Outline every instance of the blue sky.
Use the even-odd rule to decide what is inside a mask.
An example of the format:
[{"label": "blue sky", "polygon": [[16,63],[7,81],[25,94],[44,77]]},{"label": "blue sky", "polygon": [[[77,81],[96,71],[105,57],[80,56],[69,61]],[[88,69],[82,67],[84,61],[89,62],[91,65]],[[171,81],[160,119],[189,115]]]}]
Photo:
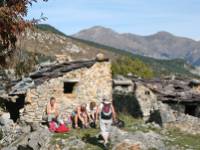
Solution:
[{"label": "blue sky", "polygon": [[167,31],[172,33],[176,35],[188,37],[198,40],[200,40],[200,0],[72,0],[49,0],[47,3],[43,2],[38,3],[33,5],[30,9],[28,14],[28,18],[39,18],[42,12],[45,14],[43,15],[49,19],[41,23],[47,23],[52,25],[68,35],[72,34],[84,29],[97,25],[99,25],[111,28],[118,32],[122,33],[126,33],[128,32],[136,34],[145,35],[153,34],[159,31]]}]

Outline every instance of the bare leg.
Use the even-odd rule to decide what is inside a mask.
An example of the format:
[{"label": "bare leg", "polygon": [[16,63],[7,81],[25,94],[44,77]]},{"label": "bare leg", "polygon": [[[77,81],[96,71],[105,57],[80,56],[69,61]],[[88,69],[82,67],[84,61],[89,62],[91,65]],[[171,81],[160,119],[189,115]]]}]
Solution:
[{"label": "bare leg", "polygon": [[86,127],[88,127],[88,118],[86,114],[84,114],[83,117],[84,121],[83,125]]},{"label": "bare leg", "polygon": [[108,143],[109,135],[108,133],[104,133],[103,135],[102,133],[103,140],[104,138],[104,143],[107,144]]},{"label": "bare leg", "polygon": [[78,128],[78,115],[76,114],[74,118],[75,124],[75,128]]},{"label": "bare leg", "polygon": [[93,117],[91,117],[94,122],[95,118],[95,113],[92,113],[91,116]]}]

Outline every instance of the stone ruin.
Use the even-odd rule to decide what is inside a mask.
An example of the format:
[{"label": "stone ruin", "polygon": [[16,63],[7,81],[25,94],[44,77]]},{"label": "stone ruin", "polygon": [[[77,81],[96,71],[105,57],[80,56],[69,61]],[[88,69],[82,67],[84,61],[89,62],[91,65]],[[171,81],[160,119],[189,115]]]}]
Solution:
[{"label": "stone ruin", "polygon": [[196,133],[200,133],[200,80],[193,80],[185,78],[178,78],[170,79],[172,78],[147,80],[143,79],[135,78],[128,77],[130,78],[120,77],[120,76],[113,80],[114,91],[119,93],[128,94],[133,94],[137,102],[142,115],[143,119],[148,122],[155,122],[165,127],[176,127],[180,129],[185,132],[196,134]]},{"label": "stone ruin", "polygon": [[30,74],[30,76],[20,81],[16,81],[12,82],[12,86],[11,91],[8,93],[7,98],[4,94],[3,99],[5,99],[6,108],[10,113],[11,118],[16,122],[18,118],[22,121],[29,123],[38,122],[42,122],[42,117],[50,97],[55,97],[58,103],[59,103],[61,115],[66,116],[70,114],[76,106],[82,103],[88,103],[92,101],[99,103],[102,101],[103,97],[106,97],[112,100],[112,82],[111,65],[110,61],[101,54],[99,54],[95,59],[89,60],[84,60],[42,65],[38,69],[38,70]]}]

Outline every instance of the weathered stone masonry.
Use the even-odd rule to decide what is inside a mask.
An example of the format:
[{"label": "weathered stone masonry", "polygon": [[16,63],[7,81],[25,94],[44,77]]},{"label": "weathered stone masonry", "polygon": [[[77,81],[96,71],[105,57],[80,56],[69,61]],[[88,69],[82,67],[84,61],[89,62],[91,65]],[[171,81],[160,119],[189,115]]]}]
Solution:
[{"label": "weathered stone masonry", "polygon": [[[60,111],[62,115],[66,116],[70,114],[75,107],[79,104],[84,103],[88,103],[92,101],[99,103],[101,102],[103,97],[106,97],[112,100],[112,86],[111,63],[108,61],[97,61],[90,67],[85,67],[73,70],[64,74],[60,77],[52,78],[33,88],[28,88],[26,91],[26,95],[24,108],[20,110],[20,119],[29,122],[38,122],[42,121],[42,116],[50,97],[55,97],[60,107]],[[65,93],[65,88],[71,88],[72,92]]]}]

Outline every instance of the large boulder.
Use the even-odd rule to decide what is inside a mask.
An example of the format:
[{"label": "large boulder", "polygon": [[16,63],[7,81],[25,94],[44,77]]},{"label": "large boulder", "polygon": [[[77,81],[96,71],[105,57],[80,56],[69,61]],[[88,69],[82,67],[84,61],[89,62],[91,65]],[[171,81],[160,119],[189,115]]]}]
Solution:
[{"label": "large boulder", "polygon": [[17,149],[18,150],[44,150],[48,149],[51,138],[51,134],[47,128],[44,128],[40,127],[37,131],[31,132],[24,134],[16,139],[14,143],[11,144],[5,148],[1,149],[4,150],[13,149],[13,150]]},{"label": "large boulder", "polygon": [[33,150],[43,150],[48,149],[50,140],[51,138],[51,134],[48,129],[44,128],[42,128],[38,129],[38,130],[31,133],[25,138],[24,143],[22,143],[17,147],[31,148]]},{"label": "large boulder", "polygon": [[71,149],[76,150],[85,150],[86,148],[86,143],[82,140],[76,136],[70,136],[70,137],[66,139],[65,137],[64,139],[58,138],[54,139],[57,141],[56,144],[51,144],[49,148],[49,150],[73,150]]},{"label": "large boulder", "polygon": [[177,112],[168,105],[161,102],[158,102],[158,107],[159,109],[152,112],[151,113],[150,118],[149,116],[148,122],[153,122],[158,124],[163,127],[167,126],[166,125],[166,124],[176,122]]},{"label": "large boulder", "polygon": [[85,150],[86,144],[86,143],[76,137],[72,137],[70,138],[66,141],[65,146],[63,150],[72,150],[70,149],[77,150]]},{"label": "large boulder", "polygon": [[1,127],[1,128],[3,135],[2,139],[0,141],[1,145],[6,147],[7,146],[11,145],[14,141],[16,141],[21,135],[22,137],[23,131],[22,127],[21,127],[18,125],[13,123],[13,124],[6,125]]},{"label": "large boulder", "polygon": [[143,150],[154,149],[165,150],[167,149],[163,141],[164,141],[164,137],[152,131],[145,133],[139,131],[134,133],[130,133],[125,131],[123,131],[115,127],[112,128],[111,141],[113,146],[113,150],[118,150],[121,148],[123,148],[123,150],[127,150],[135,148],[135,149],[138,148],[138,150]]},{"label": "large boulder", "polygon": [[10,113],[3,113],[0,117],[0,125],[2,126],[9,125],[13,123],[13,120],[10,119]]}]

